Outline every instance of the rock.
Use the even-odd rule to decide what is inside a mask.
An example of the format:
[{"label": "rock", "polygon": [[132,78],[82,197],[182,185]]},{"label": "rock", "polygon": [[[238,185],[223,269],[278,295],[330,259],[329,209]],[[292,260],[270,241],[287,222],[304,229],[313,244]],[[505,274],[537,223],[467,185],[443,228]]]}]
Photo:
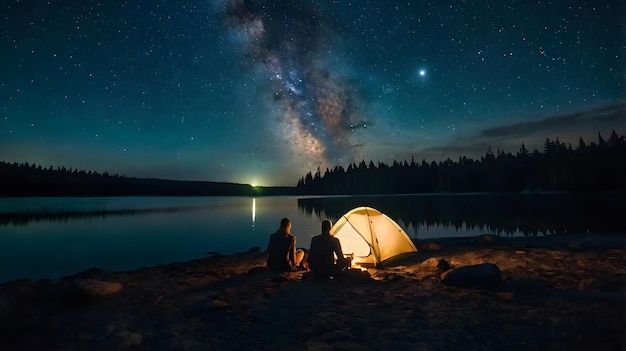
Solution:
[{"label": "rock", "polygon": [[464,288],[469,287],[483,289],[496,289],[502,281],[501,272],[497,265],[490,263],[483,263],[475,265],[459,267],[445,272],[440,276],[443,283],[449,286],[454,286]]},{"label": "rock", "polygon": [[451,269],[450,265],[445,259],[439,258],[430,258],[420,263],[417,267],[417,278],[420,280],[431,277],[439,277],[440,273]]},{"label": "rock", "polygon": [[437,267],[439,260],[436,258],[428,258],[419,264],[419,270],[435,270]]},{"label": "rock", "polygon": [[122,289],[122,285],[120,283],[89,279],[79,279],[75,281],[75,282],[78,287],[91,296],[98,297],[102,297],[111,295],[119,293]]},{"label": "rock", "polygon": [[527,251],[521,250],[516,250],[514,253],[517,255],[526,255],[527,253]]},{"label": "rock", "polygon": [[419,264],[419,270],[448,270],[451,268],[450,264],[444,259],[430,258]]}]

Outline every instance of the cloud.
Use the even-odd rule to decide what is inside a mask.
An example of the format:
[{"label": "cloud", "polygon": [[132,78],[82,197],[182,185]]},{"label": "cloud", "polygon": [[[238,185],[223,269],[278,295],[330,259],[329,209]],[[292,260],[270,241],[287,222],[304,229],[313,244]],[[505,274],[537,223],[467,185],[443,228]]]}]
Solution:
[{"label": "cloud", "polygon": [[542,150],[546,138],[553,140],[558,138],[560,142],[570,143],[577,148],[579,138],[583,138],[587,142],[596,142],[598,133],[602,134],[606,138],[613,129],[622,136],[626,131],[626,103],[618,103],[567,114],[551,116],[538,120],[513,123],[480,130],[477,134],[452,141],[445,145],[426,148],[415,153],[429,160],[442,160],[448,158],[455,159],[461,156],[467,156],[473,158],[480,158],[490,147],[495,151],[499,149],[507,152],[516,153],[523,143],[530,152],[534,149]]},{"label": "cloud", "polygon": [[527,136],[539,134],[559,133],[564,130],[584,130],[588,128],[595,129],[597,134],[598,129],[615,128],[623,128],[626,124],[626,104],[613,104],[590,110],[563,115],[551,116],[540,120],[532,121],[528,121],[481,130],[480,138],[490,139],[494,138]]}]

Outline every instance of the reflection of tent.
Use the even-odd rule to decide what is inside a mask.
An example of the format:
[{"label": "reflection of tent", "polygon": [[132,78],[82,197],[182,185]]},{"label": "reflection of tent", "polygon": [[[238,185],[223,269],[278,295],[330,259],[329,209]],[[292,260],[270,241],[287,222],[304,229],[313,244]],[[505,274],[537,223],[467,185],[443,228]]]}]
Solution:
[{"label": "reflection of tent", "polygon": [[344,254],[353,254],[353,264],[358,264],[363,266],[374,265],[379,267],[389,265],[417,252],[416,247],[403,229],[393,220],[378,210],[368,207],[358,207],[348,212],[339,219],[331,229],[331,234],[340,240]]}]

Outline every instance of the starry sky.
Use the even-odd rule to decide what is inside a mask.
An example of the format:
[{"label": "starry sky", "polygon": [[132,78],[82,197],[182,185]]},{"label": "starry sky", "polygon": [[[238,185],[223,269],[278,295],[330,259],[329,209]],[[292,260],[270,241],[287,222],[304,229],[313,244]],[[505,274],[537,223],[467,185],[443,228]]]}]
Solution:
[{"label": "starry sky", "polygon": [[7,0],[0,5],[0,161],[24,162],[151,178],[220,181],[262,185],[294,185],[305,173],[363,160],[390,164],[396,161],[458,159],[460,155],[478,158],[490,147],[516,153],[523,142],[528,149],[542,149],[546,137],[576,144],[580,135],[588,142],[596,140],[597,134],[626,133],[626,31],[622,20],[626,14],[624,1],[463,1],[327,0],[79,1]]}]

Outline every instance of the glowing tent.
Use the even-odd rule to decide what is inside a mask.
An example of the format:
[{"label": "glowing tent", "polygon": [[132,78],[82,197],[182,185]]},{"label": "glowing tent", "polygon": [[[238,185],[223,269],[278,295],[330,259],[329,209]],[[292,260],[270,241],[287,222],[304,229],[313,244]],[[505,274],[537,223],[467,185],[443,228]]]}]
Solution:
[{"label": "glowing tent", "polygon": [[417,250],[415,246],[404,230],[394,221],[386,215],[375,209],[368,207],[358,207],[348,212],[339,219],[331,229],[330,233],[339,239],[341,244],[344,255],[353,254],[352,265],[373,266],[381,267],[389,265],[408,256],[416,254]]}]

